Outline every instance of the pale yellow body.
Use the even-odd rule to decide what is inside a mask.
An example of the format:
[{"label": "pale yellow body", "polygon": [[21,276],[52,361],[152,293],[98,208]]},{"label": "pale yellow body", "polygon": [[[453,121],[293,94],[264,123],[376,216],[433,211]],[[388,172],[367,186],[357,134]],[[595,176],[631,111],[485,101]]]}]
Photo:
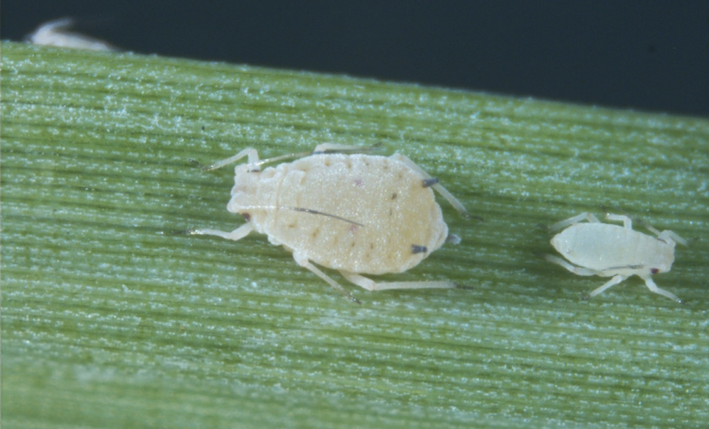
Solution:
[{"label": "pale yellow body", "polygon": [[[584,213],[551,226],[552,231],[565,228],[550,241],[553,246],[569,263],[555,256],[547,255],[548,260],[558,264],[578,275],[595,275],[614,278],[594,291],[588,297],[593,297],[633,275],[641,277],[651,291],[675,300],[681,302],[675,295],[656,286],[651,275],[669,271],[674,261],[674,253],[676,242],[686,245],[686,241],[671,231],[660,232],[651,227],[645,226],[658,236],[652,237],[633,230],[631,220],[628,216],[608,214],[607,219],[624,222],[623,226],[601,223],[593,214]],[[578,223],[586,219],[589,223]]]},{"label": "pale yellow body", "polygon": [[215,235],[234,240],[242,238],[253,230],[266,235],[272,244],[281,245],[292,252],[297,263],[309,269],[340,291],[345,293],[337,283],[309,262],[337,270],[350,281],[369,290],[401,288],[433,288],[456,287],[453,283],[444,281],[377,283],[359,274],[382,274],[403,272],[415,266],[444,243],[448,237],[448,229],[431,188],[438,190],[463,214],[467,216],[463,206],[433,179],[406,157],[398,154],[388,157],[359,154],[321,153],[330,150],[343,150],[340,146],[326,144],[318,147],[314,154],[295,161],[260,170],[257,151],[250,149],[212,166],[216,168],[249,155],[249,162],[235,167],[235,182],[227,208],[231,212],[241,214],[248,222],[231,233],[214,230],[198,229],[191,233]]},{"label": "pale yellow body", "polygon": [[[422,177],[398,160],[400,155],[388,157],[363,155],[322,154],[315,155],[252,174],[260,176],[256,188],[245,187],[244,180],[238,180],[232,191],[232,198],[228,206],[228,211],[248,215],[255,231],[265,234],[273,245],[282,245],[292,251],[306,251],[309,260],[328,268],[364,274],[398,273],[410,269],[443,244],[448,235],[448,230],[432,190],[422,186]],[[289,209],[291,207],[306,208],[339,217],[337,218]],[[250,209],[254,202],[271,207],[289,207],[277,209]],[[426,246],[427,252],[412,253],[412,245]],[[345,222],[341,218],[358,223]]]}]

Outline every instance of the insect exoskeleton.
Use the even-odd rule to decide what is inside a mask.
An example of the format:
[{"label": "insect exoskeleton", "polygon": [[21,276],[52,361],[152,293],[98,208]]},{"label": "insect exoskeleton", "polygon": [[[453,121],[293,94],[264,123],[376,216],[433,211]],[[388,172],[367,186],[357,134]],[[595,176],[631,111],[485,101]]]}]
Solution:
[{"label": "insect exoskeleton", "polygon": [[88,36],[69,31],[74,24],[74,20],[70,18],[63,18],[44,23],[25,38],[29,42],[38,45],[54,46],[57,47],[101,51],[116,51],[119,49],[104,41]]},{"label": "insect exoskeleton", "polygon": [[551,244],[566,260],[547,254],[546,259],[563,267],[575,274],[585,276],[597,275],[603,277],[613,277],[610,281],[592,291],[585,299],[593,297],[633,275],[639,276],[651,291],[682,303],[677,296],[657,286],[652,279],[652,275],[670,271],[674,258],[675,243],[687,246],[687,241],[672,231],[660,231],[647,224],[643,225],[657,237],[653,237],[632,229],[632,219],[624,215],[606,214],[608,220],[623,222],[623,226],[601,222],[591,213],[582,213],[578,215],[550,226],[551,231],[563,230],[551,239]]},{"label": "insect exoskeleton", "polygon": [[[312,263],[337,270],[349,281],[368,290],[428,288],[451,288],[457,286],[451,281],[375,282],[361,274],[401,273],[412,268],[447,241],[459,241],[458,237],[448,234],[448,229],[432,190],[438,191],[463,217],[470,218],[464,206],[440,184],[408,158],[400,154],[385,157],[360,153],[368,150],[361,147],[321,144],[312,153],[292,154],[260,161],[256,149],[247,148],[230,158],[218,162],[204,169],[213,170],[247,157],[249,162],[235,166],[235,182],[227,208],[229,212],[241,214],[247,223],[230,232],[208,229],[190,230],[192,234],[214,235],[232,240],[239,240],[254,231],[267,235],[270,242],[291,251],[296,262],[321,278],[348,298],[358,302],[335,281]],[[301,159],[261,170],[261,165],[296,157]]]}]

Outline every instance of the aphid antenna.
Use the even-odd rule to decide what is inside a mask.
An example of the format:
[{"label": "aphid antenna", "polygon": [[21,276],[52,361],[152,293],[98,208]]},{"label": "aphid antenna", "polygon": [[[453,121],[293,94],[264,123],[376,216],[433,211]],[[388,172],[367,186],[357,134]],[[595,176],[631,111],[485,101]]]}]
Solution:
[{"label": "aphid antenna", "polygon": [[460,243],[461,241],[461,237],[455,234],[450,233],[446,238],[445,242],[448,243],[456,245]]},{"label": "aphid antenna", "polygon": [[461,285],[456,283],[454,283],[456,289],[469,290],[474,290],[476,289],[472,286],[465,285]]},{"label": "aphid antenna", "polygon": [[551,227],[548,225],[540,223],[537,223],[536,225],[538,229],[542,230],[549,233],[553,232]]},{"label": "aphid antenna", "polygon": [[298,153],[292,153],[279,156],[271,158],[261,160],[254,162],[248,164],[248,170],[251,171],[259,170],[259,168],[252,168],[255,167],[259,167],[263,165],[284,160],[286,159],[299,158],[309,156],[313,153],[311,152],[300,152]]},{"label": "aphid antenna", "polygon": [[320,145],[321,149],[319,150],[308,153],[313,155],[326,154],[337,154],[335,153],[347,154],[368,153],[376,151],[383,149],[383,142],[378,142],[368,147],[354,146],[345,146],[334,144],[331,146],[328,144],[324,144]]},{"label": "aphid antenna", "polygon": [[701,237],[693,237],[693,238],[686,240],[686,245],[688,246],[692,245],[701,239],[699,238]]},{"label": "aphid antenna", "polygon": [[[342,148],[340,145],[335,145],[337,149],[326,149],[317,151],[292,153],[253,162],[248,164],[248,171],[255,171],[259,170],[259,167],[263,165],[289,159],[300,158],[313,155],[341,153],[345,154],[352,153],[364,153],[376,150],[381,147],[381,143],[377,143],[377,144],[364,148],[358,146],[354,146]],[[322,145],[326,147],[328,145]]]},{"label": "aphid antenna", "polygon": [[352,224],[357,226],[364,227],[365,225],[342,217],[335,215],[326,213],[311,209],[298,207],[284,206],[276,206],[256,205],[251,206],[240,206],[238,210],[251,210],[255,209],[276,210],[283,209],[290,210],[312,214],[316,215],[320,215],[332,218]]},{"label": "aphid antenna", "polygon": [[174,230],[164,231],[158,231],[158,234],[162,235],[171,236],[192,235],[194,234],[194,228],[189,228],[191,229]]}]

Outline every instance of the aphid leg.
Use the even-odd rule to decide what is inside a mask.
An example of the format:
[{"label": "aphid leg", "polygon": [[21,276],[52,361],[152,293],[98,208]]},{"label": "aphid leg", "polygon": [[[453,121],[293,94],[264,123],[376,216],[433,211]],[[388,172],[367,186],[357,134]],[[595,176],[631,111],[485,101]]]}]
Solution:
[{"label": "aphid leg", "polygon": [[215,170],[227,165],[235,162],[247,156],[248,156],[248,164],[258,163],[259,159],[257,150],[252,148],[246,148],[241,151],[235,155],[231,157],[214,163],[208,166],[202,167],[203,171],[210,171]]},{"label": "aphid leg", "polygon": [[658,239],[666,241],[668,239],[685,246],[689,245],[688,241],[672,231],[668,230],[663,231],[659,234],[657,230],[654,231],[650,230],[657,235]]},{"label": "aphid leg", "polygon": [[586,268],[579,267],[572,264],[566,261],[561,258],[551,255],[544,255],[546,259],[550,262],[557,264],[565,268],[569,271],[575,274],[583,276],[588,276],[597,275],[598,271]]},{"label": "aphid leg", "polygon": [[629,216],[612,214],[608,213],[607,215],[606,213],[606,219],[613,221],[622,221],[625,229],[633,229],[632,226],[632,220]]},{"label": "aphid leg", "polygon": [[[444,197],[459,213],[463,217],[467,219],[471,218],[471,216],[459,200],[455,197],[444,187],[439,183],[432,183],[430,186]],[[426,182],[433,178],[409,158],[403,155],[396,153],[392,157],[403,163],[421,175]],[[475,217],[480,220],[482,220],[482,218]]]},{"label": "aphid leg", "polygon": [[609,281],[600,287],[594,290],[588,295],[582,299],[589,299],[603,292],[609,288],[620,283],[625,280],[627,276],[620,275],[616,275]]},{"label": "aphid leg", "polygon": [[677,302],[677,303],[684,304],[683,301],[673,294],[665,290],[658,287],[650,277],[644,279],[647,287],[653,292],[661,295],[671,299]]},{"label": "aphid leg", "polygon": [[601,223],[594,215],[590,213],[585,212],[578,215],[562,221],[556,223],[550,226],[549,230],[553,232],[554,231],[560,230],[577,223],[583,220],[587,220],[588,222],[595,223]]},{"label": "aphid leg", "polygon": [[226,232],[218,230],[210,229],[196,229],[188,231],[190,235],[209,235],[218,236],[230,240],[237,241],[243,238],[253,231],[253,227],[251,223],[246,223],[238,228],[230,232]]},{"label": "aphid leg", "polygon": [[[661,232],[641,219],[635,218],[635,221],[641,225],[657,236],[657,238],[664,241],[668,241],[668,239],[677,243],[687,246],[689,245],[689,241],[683,238],[677,234],[670,230],[666,230]],[[614,215],[608,214],[607,218],[611,220],[623,220],[625,228],[632,229],[631,216]]]},{"label": "aphid leg", "polygon": [[455,288],[457,287],[455,283],[447,281],[422,281],[400,282],[382,282],[378,283],[361,275],[345,271],[340,270],[340,273],[349,281],[361,287],[370,291],[375,291],[391,289],[412,289],[435,288]]},{"label": "aphid leg", "polygon": [[352,145],[343,145],[332,143],[322,143],[315,147],[313,153],[338,152],[350,152],[364,149],[360,146]]},{"label": "aphid leg", "polygon": [[[305,157],[316,154],[331,153],[361,153],[374,150],[380,146],[376,145],[370,147],[352,146],[348,146],[329,143],[318,145],[313,152],[308,152],[292,153],[266,159],[260,160],[256,157],[253,161],[250,156],[248,164],[250,171],[259,171],[259,166],[288,159]],[[228,163],[231,159],[237,157],[233,157],[228,160],[222,162]]]},{"label": "aphid leg", "polygon": [[361,302],[353,296],[334,280],[320,270],[311,263],[310,262],[306,255],[298,251],[293,251],[293,257],[297,264],[309,270],[326,282],[332,287],[345,297],[353,301],[358,304],[361,304]]}]

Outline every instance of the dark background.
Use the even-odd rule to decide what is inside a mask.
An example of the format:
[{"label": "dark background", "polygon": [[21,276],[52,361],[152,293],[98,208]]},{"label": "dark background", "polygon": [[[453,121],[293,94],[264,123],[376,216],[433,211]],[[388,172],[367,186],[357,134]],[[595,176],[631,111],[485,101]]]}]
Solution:
[{"label": "dark background", "polygon": [[167,1],[3,0],[0,28],[2,40],[20,40],[44,21],[70,16],[81,20],[77,29],[134,52],[344,74],[508,94],[607,106],[709,117],[709,0],[561,0],[377,1],[305,0],[283,1]]}]

